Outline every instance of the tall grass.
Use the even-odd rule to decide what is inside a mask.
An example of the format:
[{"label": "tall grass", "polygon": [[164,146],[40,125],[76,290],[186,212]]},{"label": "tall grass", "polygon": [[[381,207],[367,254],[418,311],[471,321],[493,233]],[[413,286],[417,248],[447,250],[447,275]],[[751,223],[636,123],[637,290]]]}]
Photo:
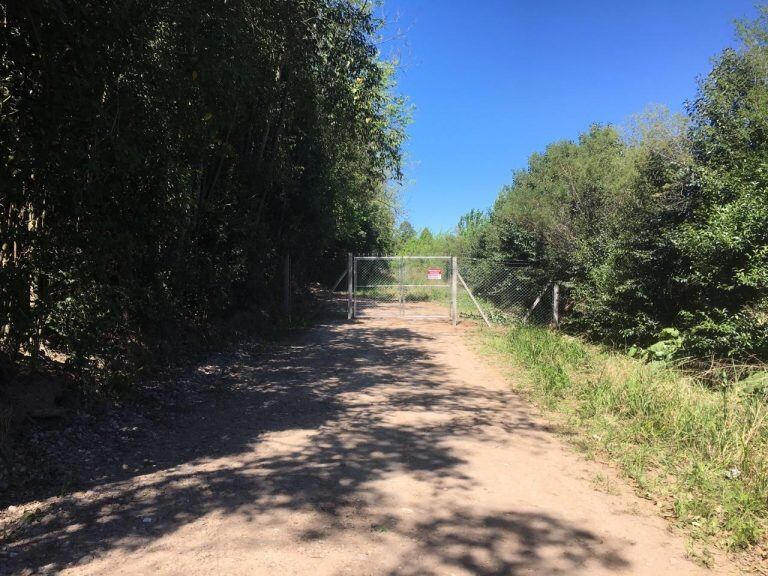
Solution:
[{"label": "tall grass", "polygon": [[768,414],[766,398],[736,384],[714,389],[672,367],[660,364],[644,364],[619,353],[605,351],[566,336],[532,326],[515,326],[502,335],[488,332],[487,340],[492,349],[512,358],[526,373],[520,385],[533,399],[546,408],[561,414],[566,425],[577,432],[578,443],[589,451],[602,453],[618,464],[646,495],[657,500],[693,535],[731,550],[744,548],[764,540],[768,526]]}]

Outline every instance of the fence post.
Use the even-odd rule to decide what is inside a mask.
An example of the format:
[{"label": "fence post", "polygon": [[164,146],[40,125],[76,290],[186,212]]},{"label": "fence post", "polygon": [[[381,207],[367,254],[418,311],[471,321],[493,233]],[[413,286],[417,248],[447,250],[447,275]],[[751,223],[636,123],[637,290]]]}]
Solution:
[{"label": "fence post", "polygon": [[399,262],[399,289],[400,311],[400,316],[405,318],[405,259],[401,255]]},{"label": "fence post", "polygon": [[291,276],[290,255],[286,253],[284,260],[283,279],[284,297],[283,301],[284,307],[284,314],[290,323],[291,311]]},{"label": "fence post", "polygon": [[457,285],[458,277],[458,259],[454,255],[451,259],[451,315],[453,326],[456,326],[458,321],[458,309],[457,305],[458,283]]},{"label": "fence post", "polygon": [[560,294],[558,282],[553,282],[553,321],[555,328],[559,327],[559,294]]},{"label": "fence post", "polygon": [[348,285],[348,320],[352,320],[353,316],[353,266],[354,260],[353,253],[349,251],[348,256],[348,265],[347,269]]}]

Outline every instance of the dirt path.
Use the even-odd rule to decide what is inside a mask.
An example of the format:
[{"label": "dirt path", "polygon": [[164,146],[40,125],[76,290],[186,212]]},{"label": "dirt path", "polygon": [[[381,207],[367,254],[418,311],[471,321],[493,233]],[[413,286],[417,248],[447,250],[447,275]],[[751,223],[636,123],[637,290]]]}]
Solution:
[{"label": "dirt path", "polygon": [[218,388],[209,405],[190,413],[187,426],[167,430],[157,441],[175,456],[154,472],[112,481],[45,507],[40,520],[3,561],[6,573],[43,572],[82,575],[148,574],[351,575],[672,574],[712,574],[685,559],[684,546],[646,502],[635,497],[617,481],[601,492],[595,485],[611,484],[610,473],[582,460],[563,445],[529,406],[509,392],[501,376],[468,348],[460,331],[441,323],[399,324],[368,321],[321,325],[275,350],[227,359],[227,365],[204,367],[197,374]]}]

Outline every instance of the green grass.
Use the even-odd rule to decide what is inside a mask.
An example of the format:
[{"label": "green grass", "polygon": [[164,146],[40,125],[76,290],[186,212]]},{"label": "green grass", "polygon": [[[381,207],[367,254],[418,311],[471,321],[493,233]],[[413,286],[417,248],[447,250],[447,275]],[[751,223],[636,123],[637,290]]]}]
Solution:
[{"label": "green grass", "polygon": [[765,397],[756,396],[735,385],[713,390],[694,378],[668,366],[641,363],[622,354],[603,350],[570,337],[532,326],[515,326],[502,333],[483,330],[483,340],[491,350],[511,360],[521,374],[515,385],[559,420],[574,436],[576,443],[589,452],[602,454],[615,463],[633,480],[642,494],[655,500],[699,541],[731,550],[743,549],[764,542],[768,523],[768,408]]}]

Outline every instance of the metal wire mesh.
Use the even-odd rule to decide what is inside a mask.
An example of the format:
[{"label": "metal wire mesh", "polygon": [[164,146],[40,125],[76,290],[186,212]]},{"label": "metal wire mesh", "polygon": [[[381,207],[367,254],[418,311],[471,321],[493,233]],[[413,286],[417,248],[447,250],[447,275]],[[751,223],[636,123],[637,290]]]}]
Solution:
[{"label": "metal wire mesh", "polygon": [[[356,256],[352,261],[353,295],[348,295],[346,271],[336,278],[335,287],[339,295],[338,308],[347,314],[347,304],[351,301],[355,317],[386,317],[451,319],[451,295],[452,261],[451,257],[417,256]],[[489,322],[500,324],[523,321],[540,324],[549,324],[557,321],[553,307],[554,299],[554,285],[540,268],[500,259],[458,257],[458,274],[464,282],[458,282],[457,309],[459,318],[482,320],[478,305]],[[561,285],[558,302],[567,302],[567,286]]]},{"label": "metal wire mesh", "polygon": [[[549,324],[554,320],[552,283],[536,267],[493,258],[465,258],[458,258],[458,272],[487,318],[494,323],[508,323],[516,321],[524,321],[542,324]],[[465,286],[459,285],[458,308],[460,317],[482,319]]]},{"label": "metal wire mesh", "polygon": [[379,317],[448,318],[451,312],[451,257],[354,257],[354,297],[355,317],[375,316]]},{"label": "metal wire mesh", "polygon": [[400,316],[400,295],[399,279],[400,273],[398,260],[380,257],[376,259],[356,257],[354,263],[354,296],[355,316]]}]

